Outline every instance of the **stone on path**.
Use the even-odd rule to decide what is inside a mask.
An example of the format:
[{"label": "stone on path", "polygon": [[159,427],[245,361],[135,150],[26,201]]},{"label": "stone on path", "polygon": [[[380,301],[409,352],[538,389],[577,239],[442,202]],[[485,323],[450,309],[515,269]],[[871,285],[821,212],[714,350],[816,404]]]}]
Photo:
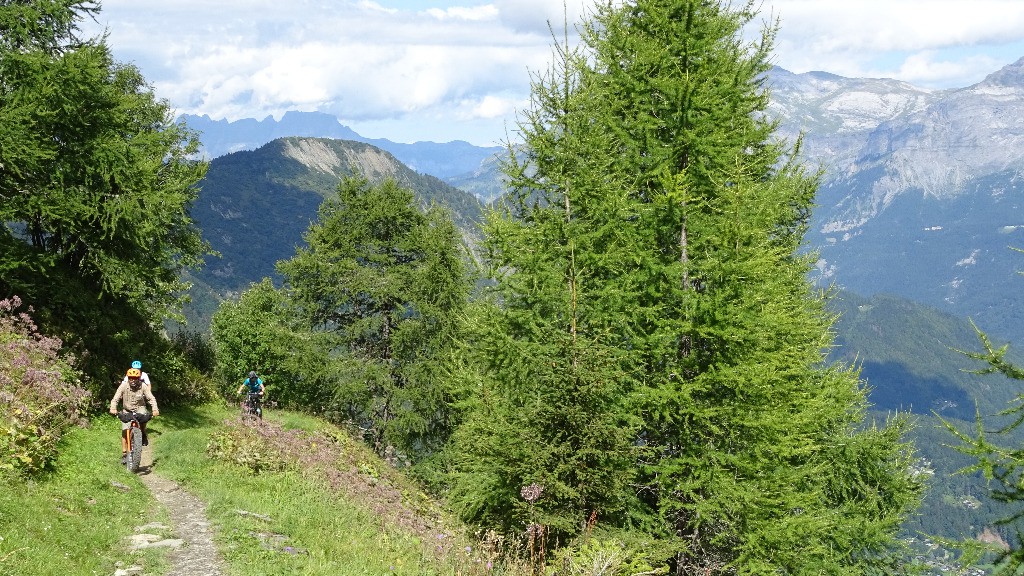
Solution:
[{"label": "stone on path", "polygon": [[141,481],[147,486],[159,503],[167,509],[172,532],[182,538],[167,538],[146,533],[150,531],[160,531],[168,528],[158,523],[154,523],[139,527],[140,534],[136,534],[132,539],[138,538],[143,547],[165,546],[171,548],[168,558],[171,567],[166,576],[219,576],[225,572],[223,561],[216,548],[206,515],[206,503],[184,490],[175,482],[152,473],[152,455],[148,446],[143,453],[142,464],[145,471],[140,476]]}]

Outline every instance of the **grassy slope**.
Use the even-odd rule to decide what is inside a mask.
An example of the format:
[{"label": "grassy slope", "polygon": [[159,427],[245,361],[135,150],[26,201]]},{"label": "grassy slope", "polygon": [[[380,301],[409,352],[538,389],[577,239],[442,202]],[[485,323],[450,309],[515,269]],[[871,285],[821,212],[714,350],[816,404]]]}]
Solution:
[{"label": "grassy slope", "polygon": [[[498,566],[487,572],[486,562],[496,560],[496,551],[464,537],[419,490],[356,441],[313,418],[285,412],[270,412],[267,426],[256,446],[265,446],[268,452],[254,457],[280,463],[297,454],[306,454],[302,467],[291,463],[281,471],[255,473],[249,468],[206,456],[211,435],[233,430],[231,439],[250,434],[245,428],[224,427],[234,412],[218,406],[205,406],[197,409],[165,413],[151,424],[156,472],[175,481],[208,503],[208,514],[218,546],[234,575],[277,574],[457,574],[510,573]],[[0,574],[111,574],[119,562],[144,566],[147,574],[163,573],[167,567],[158,552],[130,553],[122,548],[136,526],[155,520],[143,512],[159,509],[142,484],[117,464],[116,423],[103,417],[90,430],[76,430],[68,438],[54,474],[0,493]],[[272,455],[274,442],[289,444],[285,460]],[[111,482],[127,485],[131,491],[124,493]]]},{"label": "grassy slope", "polygon": [[[118,563],[131,561],[124,545],[136,527],[153,521],[164,521],[160,515],[147,515],[146,511],[155,509],[154,500],[140,481],[127,473],[118,462],[120,455],[119,424],[114,418],[105,418],[95,422],[89,430],[73,430],[63,441],[63,448],[54,470],[32,482],[0,485],[0,575],[70,575],[112,574]],[[159,553],[150,551],[143,555],[135,555],[139,562],[158,573],[164,567]]]}]

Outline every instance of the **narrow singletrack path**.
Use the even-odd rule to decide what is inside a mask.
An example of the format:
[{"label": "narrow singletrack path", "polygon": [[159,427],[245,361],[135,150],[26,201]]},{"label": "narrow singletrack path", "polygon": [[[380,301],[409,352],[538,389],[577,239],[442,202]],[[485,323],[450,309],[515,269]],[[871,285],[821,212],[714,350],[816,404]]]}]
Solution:
[{"label": "narrow singletrack path", "polygon": [[225,572],[223,560],[220,556],[213,541],[213,536],[206,514],[206,506],[203,501],[184,490],[176,483],[153,472],[155,465],[151,448],[144,448],[139,476],[157,500],[167,509],[173,532],[183,541],[183,546],[173,548],[167,557],[172,567],[166,575],[171,576],[219,576]]}]

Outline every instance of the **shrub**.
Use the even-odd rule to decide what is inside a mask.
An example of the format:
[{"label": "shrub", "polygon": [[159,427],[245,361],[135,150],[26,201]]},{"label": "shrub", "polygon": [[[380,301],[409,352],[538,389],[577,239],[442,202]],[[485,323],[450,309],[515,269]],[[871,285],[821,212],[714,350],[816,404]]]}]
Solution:
[{"label": "shrub", "polygon": [[14,295],[11,299],[0,300],[0,474],[30,474],[41,470],[56,457],[59,440],[70,427],[82,423],[82,411],[87,407],[90,393],[81,386],[81,373],[75,368],[73,356],[61,353],[62,340],[40,334],[28,311],[16,312],[22,305],[21,299]]},{"label": "shrub", "polygon": [[546,567],[547,576],[600,576],[641,575],[650,576],[667,574],[668,568],[653,569],[642,553],[618,539],[584,536],[571,545],[556,551],[554,560]]},{"label": "shrub", "polygon": [[274,431],[271,427],[253,426],[245,426],[235,421],[225,421],[224,426],[211,435],[207,447],[207,455],[214,459],[244,467],[256,474],[263,472],[281,471],[293,466],[285,449],[276,442],[268,441],[267,435]]}]

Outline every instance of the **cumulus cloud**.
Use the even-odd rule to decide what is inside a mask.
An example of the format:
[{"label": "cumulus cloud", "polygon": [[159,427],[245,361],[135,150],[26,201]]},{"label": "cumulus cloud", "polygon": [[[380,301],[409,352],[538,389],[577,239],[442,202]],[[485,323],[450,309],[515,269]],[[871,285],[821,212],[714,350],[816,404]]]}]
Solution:
[{"label": "cumulus cloud", "polygon": [[500,13],[498,9],[492,5],[483,5],[485,6],[467,7],[456,6],[445,9],[437,8],[429,8],[426,13],[439,20],[446,20],[450,19],[468,21],[483,21],[496,19]]},{"label": "cumulus cloud", "polygon": [[[559,35],[565,18],[575,24],[593,9],[591,0],[461,0],[349,0],[333,2],[318,0],[173,0],[104,0],[99,24],[109,27],[111,45],[117,58],[134,63],[178,111],[231,119],[283,114],[286,110],[318,110],[338,115],[343,123],[394,127],[399,120],[410,126],[406,139],[428,137],[412,130],[448,124],[473,132],[464,139],[490,142],[503,136],[483,132],[507,123],[529,101],[529,71],[545,70],[551,55],[549,22]],[[925,86],[964,86],[1024,55],[1024,3],[1017,0],[975,0],[969,6],[954,0],[767,0],[761,6],[763,18],[779,17],[781,25],[774,62],[792,71],[823,70],[847,76],[894,77]]]},{"label": "cumulus cloud", "polygon": [[775,58],[776,63],[795,72],[822,70],[852,77],[891,77],[926,86],[945,87],[961,86],[980,80],[983,75],[1024,55],[1024,3],[1017,0],[975,0],[968,5],[956,0],[859,0],[855,2],[832,0],[772,0],[764,5],[764,13],[780,19],[780,30]]},{"label": "cumulus cloud", "polygon": [[498,9],[502,21],[513,30],[549,38],[550,34],[549,23],[554,30],[558,31],[562,30],[564,24],[568,22],[570,29],[576,23],[581,21],[585,13],[589,13],[592,3],[584,0],[568,0],[564,3],[559,1],[545,0],[494,0],[493,4]]}]

